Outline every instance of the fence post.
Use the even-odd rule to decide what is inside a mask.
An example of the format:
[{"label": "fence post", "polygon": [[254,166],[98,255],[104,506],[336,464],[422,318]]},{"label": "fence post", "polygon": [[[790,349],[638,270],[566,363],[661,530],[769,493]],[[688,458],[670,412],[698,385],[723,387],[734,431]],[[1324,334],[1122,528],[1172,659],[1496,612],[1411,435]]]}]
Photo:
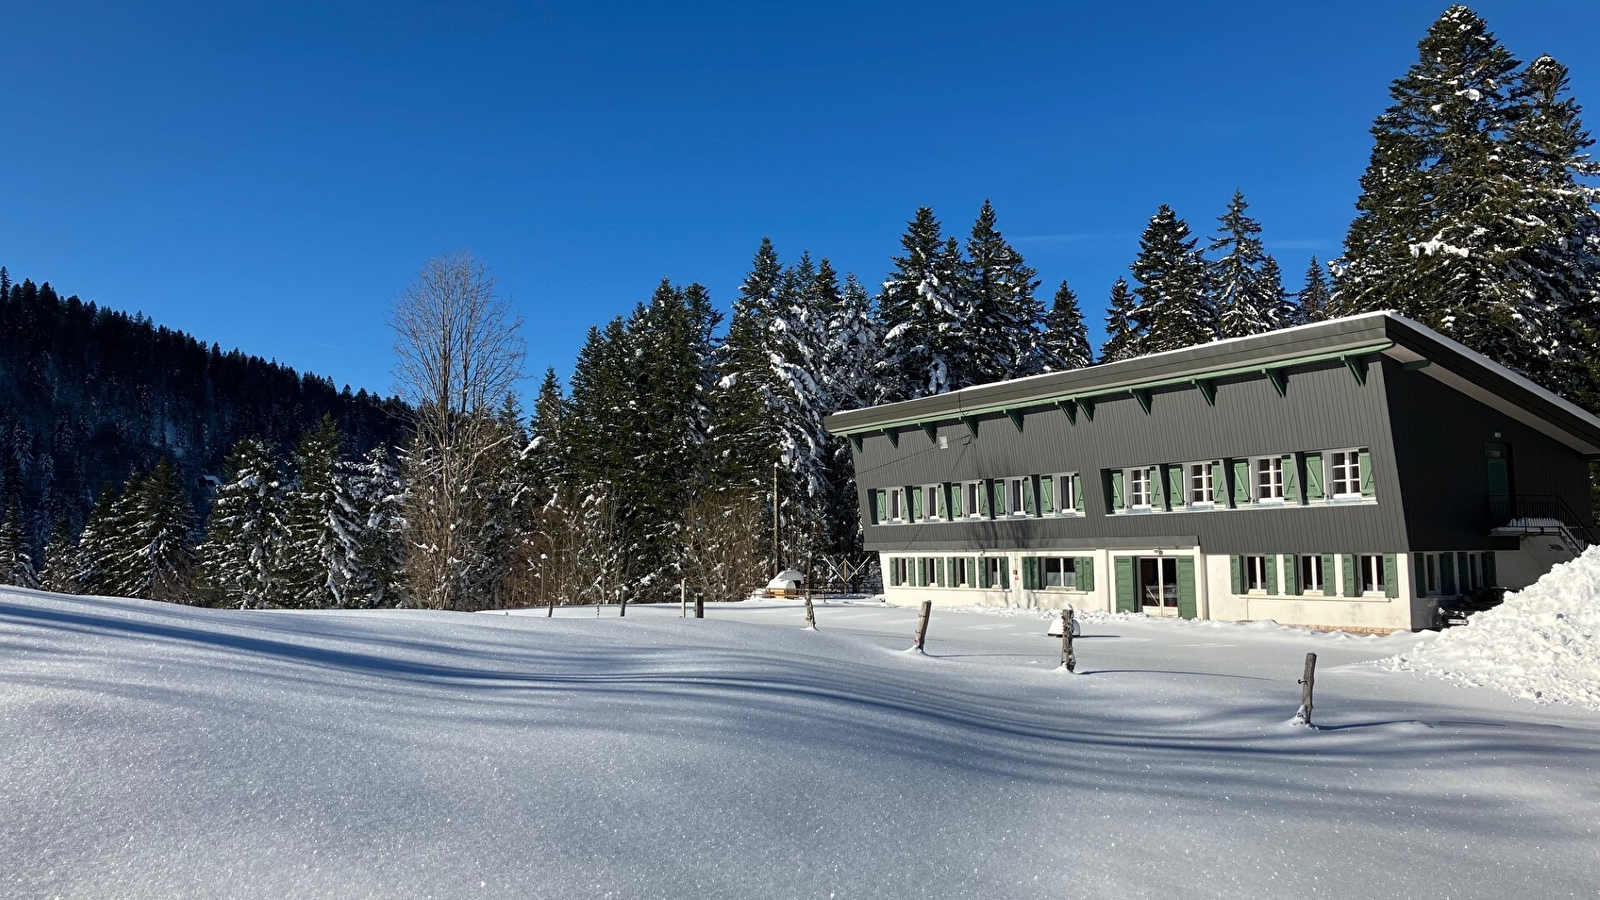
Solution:
[{"label": "fence post", "polygon": [[807,623],[807,628],[811,630],[816,630],[816,620],[811,593],[808,587],[805,593],[805,607]]},{"label": "fence post", "polygon": [[681,607],[680,618],[687,618],[687,604],[686,579],[680,579],[680,603]]},{"label": "fence post", "polygon": [[930,600],[922,600],[916,634],[911,649],[920,652],[925,652],[925,638],[929,622],[932,604]]},{"label": "fence post", "polygon": [[627,600],[627,596],[625,592],[619,592],[619,601],[620,605],[619,612],[619,617],[626,617]]},{"label": "fence post", "polygon": [[1075,672],[1076,664],[1072,632],[1075,619],[1075,610],[1069,605],[1061,612],[1061,617],[1063,632],[1061,658],[1061,667],[1069,672]]},{"label": "fence post", "polygon": [[1302,699],[1300,707],[1292,720],[1293,724],[1312,725],[1314,679],[1317,654],[1313,653],[1306,654],[1303,676],[1299,683],[1302,685]]},{"label": "fence post", "polygon": [[704,619],[704,597],[703,593],[698,593],[695,599],[694,609],[695,611],[695,618],[700,619]]}]

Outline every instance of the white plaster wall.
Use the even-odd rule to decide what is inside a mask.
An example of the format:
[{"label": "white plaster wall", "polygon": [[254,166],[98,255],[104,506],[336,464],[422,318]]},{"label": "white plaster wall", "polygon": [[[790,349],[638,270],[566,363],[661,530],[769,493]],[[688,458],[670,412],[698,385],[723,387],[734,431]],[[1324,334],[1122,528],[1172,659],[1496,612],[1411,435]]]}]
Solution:
[{"label": "white plaster wall", "polygon": [[[1424,616],[1426,624],[1432,622],[1432,602],[1425,598],[1414,602],[1414,575],[1409,557],[1397,554],[1398,597],[1360,597],[1292,596],[1259,594],[1237,595],[1233,594],[1231,561],[1229,555],[1213,555],[1206,558],[1207,583],[1213,600],[1211,618],[1219,620],[1244,621],[1272,620],[1287,625],[1384,629],[1409,629],[1425,626],[1417,621],[1418,614]],[[1335,554],[1334,572],[1323,575],[1335,585],[1343,585],[1343,554]],[[1286,561],[1280,558],[1279,586],[1284,583],[1282,565]]]}]

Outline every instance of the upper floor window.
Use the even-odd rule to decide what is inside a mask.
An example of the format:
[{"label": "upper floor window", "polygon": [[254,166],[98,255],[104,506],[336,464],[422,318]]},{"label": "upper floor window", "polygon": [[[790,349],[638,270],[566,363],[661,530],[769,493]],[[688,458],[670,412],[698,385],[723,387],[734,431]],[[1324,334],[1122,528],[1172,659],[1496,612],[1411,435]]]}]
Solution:
[{"label": "upper floor window", "polygon": [[1209,505],[1215,502],[1213,463],[1209,462],[1202,463],[1192,463],[1187,466],[1188,490],[1188,502],[1192,505]]},{"label": "upper floor window", "polygon": [[1330,495],[1337,497],[1342,496],[1360,496],[1362,491],[1361,453],[1356,450],[1333,451],[1330,455],[1330,475],[1329,479]]},{"label": "upper floor window", "polygon": [[1284,458],[1279,456],[1257,458],[1254,462],[1255,470],[1255,501],[1280,501],[1284,499]]},{"label": "upper floor window", "polygon": [[1142,507],[1147,508],[1152,505],[1151,468],[1136,468],[1128,470],[1128,504],[1130,508]]},{"label": "upper floor window", "polygon": [[944,517],[943,512],[942,493],[943,489],[942,485],[925,485],[918,489],[923,495],[921,508],[924,520],[938,520]]},{"label": "upper floor window", "polygon": [[889,521],[902,521],[905,517],[905,502],[903,490],[899,488],[892,488],[887,491],[887,517]]},{"label": "upper floor window", "polygon": [[1008,478],[1006,494],[1007,514],[1014,516],[1027,515],[1032,504],[1028,494],[1031,489],[1031,478]]},{"label": "upper floor window", "polygon": [[1073,474],[1063,474],[1049,477],[1054,485],[1054,497],[1055,511],[1059,514],[1068,514],[1079,510],[1081,505],[1077,475]]}]

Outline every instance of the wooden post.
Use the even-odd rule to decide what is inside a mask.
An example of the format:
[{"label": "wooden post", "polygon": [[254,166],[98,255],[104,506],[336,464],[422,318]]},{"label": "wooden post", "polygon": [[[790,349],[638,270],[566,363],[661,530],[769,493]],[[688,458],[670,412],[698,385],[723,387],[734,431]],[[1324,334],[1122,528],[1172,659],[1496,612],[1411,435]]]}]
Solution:
[{"label": "wooden post", "polygon": [[1292,720],[1293,724],[1312,725],[1314,679],[1317,656],[1314,652],[1306,654],[1303,676],[1299,683],[1302,685],[1302,701],[1299,709]]},{"label": "wooden post", "polygon": [[680,581],[680,604],[681,606],[680,617],[687,618],[687,604],[686,579]]},{"label": "wooden post", "polygon": [[547,611],[547,617],[553,617],[553,613],[556,605],[556,596],[553,591],[550,596],[550,599]]},{"label": "wooden post", "polygon": [[1075,672],[1076,664],[1072,632],[1075,619],[1075,612],[1072,606],[1068,606],[1061,612],[1061,617],[1063,632],[1061,658],[1061,667],[1069,672]]},{"label": "wooden post", "polygon": [[700,619],[704,619],[704,598],[703,594],[697,594],[694,605],[695,613],[695,618]]},{"label": "wooden post", "polygon": [[812,630],[816,630],[816,620],[811,593],[808,587],[804,595],[807,627]]},{"label": "wooden post", "polygon": [[626,592],[621,592],[619,596],[619,602],[620,606],[619,611],[619,617],[626,617],[627,599]]},{"label": "wooden post", "polygon": [[925,652],[925,638],[929,622],[932,603],[928,600],[923,600],[921,606],[917,629],[913,644],[911,649],[920,652]]}]

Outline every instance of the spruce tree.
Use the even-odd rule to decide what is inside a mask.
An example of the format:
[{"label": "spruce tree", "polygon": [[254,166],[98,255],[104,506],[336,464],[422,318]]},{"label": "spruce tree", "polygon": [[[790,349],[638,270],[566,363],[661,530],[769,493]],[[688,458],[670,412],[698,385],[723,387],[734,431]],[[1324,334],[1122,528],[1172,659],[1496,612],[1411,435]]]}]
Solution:
[{"label": "spruce tree", "polygon": [[26,588],[36,588],[38,584],[36,573],[22,532],[19,505],[14,498],[8,506],[4,519],[0,523],[0,584]]},{"label": "spruce tree", "polygon": [[1291,296],[1284,288],[1281,268],[1274,257],[1269,254],[1264,257],[1259,274],[1260,293],[1263,300],[1263,309],[1269,311],[1268,320],[1272,325],[1271,330],[1289,327],[1298,324],[1302,321],[1296,298]]},{"label": "spruce tree", "polygon": [[1139,284],[1134,290],[1140,301],[1131,314],[1134,335],[1130,342],[1135,356],[1161,352],[1214,341],[1218,335],[1217,313],[1208,296],[1205,262],[1187,225],[1164,203],[1152,218],[1140,240],[1140,251],[1131,269]]},{"label": "spruce tree", "polygon": [[349,480],[351,496],[357,511],[360,524],[359,554],[352,577],[346,587],[348,605],[363,607],[395,606],[404,605],[402,569],[402,546],[404,486],[386,448],[378,447],[372,450],[354,467]]},{"label": "spruce tree", "polygon": [[1264,271],[1269,261],[1260,239],[1261,225],[1248,214],[1248,205],[1241,191],[1236,190],[1226,212],[1219,219],[1219,231],[1208,247],[1213,256],[1208,268],[1211,302],[1217,311],[1221,337],[1236,337],[1273,330],[1287,325],[1280,279],[1275,291]]},{"label": "spruce tree", "polygon": [[1321,321],[1333,317],[1332,302],[1327,280],[1322,266],[1314,255],[1310,261],[1305,277],[1304,285],[1296,296],[1298,307],[1298,318],[1301,323]]},{"label": "spruce tree", "polygon": [[1526,109],[1518,100],[1518,62],[1471,9],[1454,5],[1442,14],[1419,44],[1419,61],[1389,89],[1394,102],[1373,124],[1374,146],[1338,272],[1335,303],[1341,314],[1394,308],[1500,362],[1546,381],[1572,346],[1565,338],[1567,317],[1563,298],[1543,296],[1526,271],[1526,248],[1539,242],[1536,202],[1530,202],[1526,153],[1510,136]]},{"label": "spruce tree", "polygon": [[717,480],[724,485],[738,484],[753,489],[763,482],[777,456],[777,420],[771,405],[772,322],[777,314],[785,273],[770,239],[764,237],[734,302],[728,333],[714,355],[714,365],[718,379],[708,401],[715,424],[713,438],[719,461]]},{"label": "spruce tree", "polygon": [[931,208],[920,207],[900,240],[906,255],[894,257],[895,270],[886,277],[878,305],[884,331],[884,353],[879,362],[887,402],[942,393],[971,384],[976,372],[974,349],[967,344],[966,327],[971,314],[971,295],[959,246],[951,239],[946,241]]},{"label": "spruce tree", "polygon": [[113,543],[116,525],[115,516],[118,495],[108,483],[101,490],[77,542],[72,579],[77,586],[77,590],[86,593],[109,594],[115,550]]},{"label": "spruce tree", "polygon": [[1108,302],[1106,325],[1107,339],[1101,347],[1101,362],[1113,362],[1137,356],[1137,341],[1141,334],[1136,330],[1139,326],[1135,316],[1137,300],[1125,279],[1118,278],[1112,288]]},{"label": "spruce tree", "polygon": [[304,564],[301,560],[286,557],[288,540],[283,492],[276,460],[264,442],[251,438],[238,442],[229,454],[225,481],[218,489],[209,514],[204,542],[198,548],[203,579],[221,603],[236,604],[242,608],[261,608],[280,603],[284,598],[279,578]]},{"label": "spruce tree", "polygon": [[131,527],[129,547],[119,566],[120,595],[156,600],[187,601],[193,598],[192,583],[195,551],[191,545],[192,511],[188,495],[169,460],[163,457],[135,490],[125,491],[125,520]]},{"label": "spruce tree", "polygon": [[996,215],[991,202],[985,200],[967,243],[967,284],[970,308],[964,332],[972,359],[972,370],[956,379],[956,387],[1035,375],[1044,369],[1041,327],[1044,311],[1035,294],[1039,282],[1020,254],[1006,242],[996,226]]},{"label": "spruce tree", "polygon": [[1043,371],[1063,371],[1083,368],[1093,364],[1093,358],[1087,334],[1087,325],[1074,293],[1064,280],[1055,293],[1052,308],[1046,317],[1042,341]]},{"label": "spruce tree", "polygon": [[73,538],[67,516],[63,514],[57,518],[44,552],[43,564],[40,568],[40,587],[51,592],[71,594],[79,593],[81,589],[76,577],[77,563],[76,543]]}]

